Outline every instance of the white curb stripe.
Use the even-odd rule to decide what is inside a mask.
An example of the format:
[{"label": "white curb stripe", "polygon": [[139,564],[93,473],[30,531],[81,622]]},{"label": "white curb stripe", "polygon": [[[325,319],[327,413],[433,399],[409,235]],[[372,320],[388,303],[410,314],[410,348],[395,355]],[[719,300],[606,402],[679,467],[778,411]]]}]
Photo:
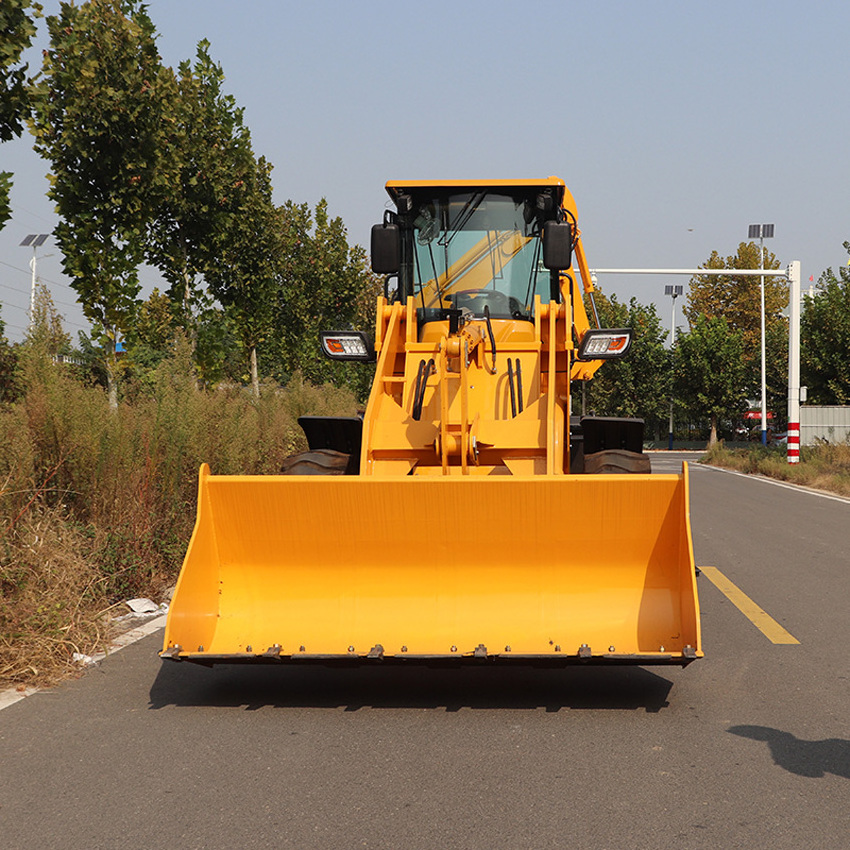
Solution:
[{"label": "white curb stripe", "polygon": [[718,471],[729,474],[803,493],[839,502],[846,504],[850,504],[850,499],[821,491],[801,485],[797,485],[775,480],[764,476],[746,473],[706,464],[690,464],[689,470],[700,469]]},{"label": "white curb stripe", "polygon": [[[111,643],[107,651],[92,656],[92,661],[85,666],[93,666],[99,663],[109,656],[163,628],[166,624],[167,614],[161,614],[140,626],[116,637]],[[26,688],[21,692],[15,688],[11,688],[0,692],[0,711],[41,690],[36,688]]]}]

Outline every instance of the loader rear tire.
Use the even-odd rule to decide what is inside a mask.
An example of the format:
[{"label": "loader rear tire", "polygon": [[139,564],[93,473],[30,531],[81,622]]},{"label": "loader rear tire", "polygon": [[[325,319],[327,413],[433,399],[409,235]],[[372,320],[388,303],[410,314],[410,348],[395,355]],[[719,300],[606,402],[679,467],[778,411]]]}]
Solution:
[{"label": "loader rear tire", "polygon": [[291,455],[283,461],[280,474],[287,475],[345,475],[349,464],[350,454],[328,449],[319,449]]},{"label": "loader rear tire", "polygon": [[618,449],[608,449],[584,456],[584,473],[589,474],[651,474],[650,460],[646,454]]}]

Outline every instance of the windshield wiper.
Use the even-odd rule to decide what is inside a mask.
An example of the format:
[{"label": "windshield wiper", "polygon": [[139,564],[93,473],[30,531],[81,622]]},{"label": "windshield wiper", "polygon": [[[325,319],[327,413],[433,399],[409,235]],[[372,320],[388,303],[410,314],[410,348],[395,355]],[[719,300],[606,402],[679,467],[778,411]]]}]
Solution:
[{"label": "windshield wiper", "polygon": [[487,192],[482,192],[477,195],[472,194],[463,207],[458,213],[454,221],[448,225],[445,237],[442,238],[437,242],[447,248],[460,230],[464,229],[463,228],[487,196]]}]

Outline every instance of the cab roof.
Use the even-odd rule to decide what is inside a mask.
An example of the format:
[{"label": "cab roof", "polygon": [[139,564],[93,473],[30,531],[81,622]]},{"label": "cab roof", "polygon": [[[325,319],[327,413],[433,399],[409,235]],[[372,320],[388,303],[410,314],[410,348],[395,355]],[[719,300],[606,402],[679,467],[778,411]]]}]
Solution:
[{"label": "cab roof", "polygon": [[540,179],[495,180],[392,180],[387,182],[386,187],[387,191],[393,199],[408,190],[427,188],[446,189],[500,189],[523,188],[554,188],[558,190],[557,194],[559,201],[563,198],[564,191],[566,187],[564,181],[556,177],[549,177]]}]

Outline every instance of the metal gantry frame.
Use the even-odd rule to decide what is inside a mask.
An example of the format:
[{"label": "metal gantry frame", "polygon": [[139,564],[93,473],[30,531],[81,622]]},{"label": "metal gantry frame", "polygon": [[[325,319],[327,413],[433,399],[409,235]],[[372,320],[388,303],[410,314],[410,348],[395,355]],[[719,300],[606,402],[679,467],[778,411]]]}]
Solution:
[{"label": "metal gantry frame", "polygon": [[[639,274],[701,276],[707,275],[722,276],[760,276],[785,277],[789,282],[789,302],[790,308],[789,331],[788,398],[787,461],[792,464],[799,462],[800,421],[800,309],[801,263],[797,259],[790,262],[784,271],[780,269],[707,269],[703,268],[691,269],[665,269],[661,268],[649,269],[591,269],[592,276],[607,274]],[[762,404],[763,427],[766,420],[766,405]]]}]

